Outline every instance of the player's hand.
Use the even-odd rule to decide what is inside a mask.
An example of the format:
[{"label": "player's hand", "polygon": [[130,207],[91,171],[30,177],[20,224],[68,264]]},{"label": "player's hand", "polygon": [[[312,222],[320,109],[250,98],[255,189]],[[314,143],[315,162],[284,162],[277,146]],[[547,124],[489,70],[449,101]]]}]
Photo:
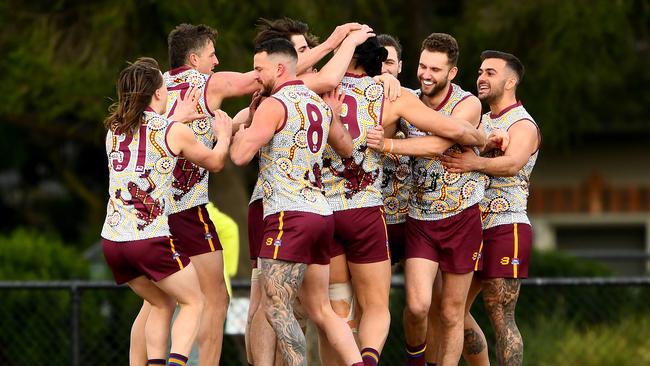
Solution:
[{"label": "player's hand", "polygon": [[377,126],[372,129],[368,130],[366,138],[366,142],[367,146],[376,151],[381,152],[385,152],[385,146],[384,131],[382,126]]},{"label": "player's hand", "polygon": [[453,173],[461,173],[479,170],[480,162],[481,158],[477,156],[473,149],[466,147],[462,147],[462,153],[455,153],[445,154],[440,156],[440,160],[447,171]]},{"label": "player's hand", "polygon": [[259,90],[253,93],[251,102],[249,105],[249,114],[251,121],[255,112],[261,103],[266,97],[261,95],[261,91]]},{"label": "player's hand", "polygon": [[346,95],[344,91],[338,85],[334,90],[328,92],[323,95],[323,100],[328,104],[332,111],[333,116],[340,116],[341,114],[343,101]]},{"label": "player's hand", "polygon": [[212,121],[212,127],[218,140],[227,138],[229,139],[232,134],[232,120],[227,113],[221,110],[217,110],[214,117]]},{"label": "player's hand", "polygon": [[402,89],[399,80],[390,74],[386,73],[382,73],[384,74],[376,75],[373,79],[377,82],[383,84],[384,88],[384,95],[388,97],[391,102],[396,100],[401,94]]},{"label": "player's hand", "polygon": [[356,30],[361,29],[362,25],[359,23],[353,22],[337,26],[330,36],[329,38],[325,41],[331,45],[332,49],[337,48],[343,41],[350,32]]},{"label": "player's hand", "polygon": [[495,129],[490,132],[487,138],[488,142],[485,149],[486,150],[498,149],[502,151],[505,151],[509,144],[510,137],[507,132],[500,129]]},{"label": "player's hand", "polygon": [[363,24],[360,29],[352,31],[346,37],[344,42],[352,42],[356,46],[360,45],[367,40],[367,39],[376,35],[373,30],[370,26]]},{"label": "player's hand", "polygon": [[190,87],[186,92],[184,96],[177,99],[173,115],[168,118],[174,121],[185,122],[192,121],[198,119],[206,118],[206,115],[198,112],[197,110],[201,89],[194,87]]}]

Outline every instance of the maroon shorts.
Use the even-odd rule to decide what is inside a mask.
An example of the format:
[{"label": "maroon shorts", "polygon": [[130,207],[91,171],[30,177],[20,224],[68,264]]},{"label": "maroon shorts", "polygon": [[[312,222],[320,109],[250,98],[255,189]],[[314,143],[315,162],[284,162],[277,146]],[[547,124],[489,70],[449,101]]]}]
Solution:
[{"label": "maroon shorts", "polygon": [[406,222],[395,224],[387,224],[388,239],[390,251],[391,263],[393,264],[397,263],[405,258],[405,249],[406,241],[405,243],[406,233]]},{"label": "maroon shorts", "polygon": [[423,221],[408,217],[406,224],[406,243],[405,258],[424,258],[439,263],[440,269],[445,272],[460,274],[472,272],[476,269],[480,260],[480,247],[482,239],[482,225],[478,205],[474,205],[449,218],[432,221]]},{"label": "maroon shorts", "polygon": [[347,261],[354,263],[373,263],[385,261],[390,258],[387,235],[387,230],[382,206],[351,209],[334,212],[335,231],[331,249],[332,257],[338,256],[342,254],[346,254]]},{"label": "maroon shorts", "polygon": [[222,249],[216,230],[209,216],[205,205],[200,205],[174,214],[171,214],[168,219],[171,234],[175,241],[177,247],[187,256],[193,256],[216,251]]},{"label": "maroon shorts", "polygon": [[483,269],[478,273],[481,278],[527,278],[530,258],[532,247],[532,229],[530,225],[523,223],[515,223],[501,225],[490,228],[483,231]]},{"label": "maroon shorts", "polygon": [[331,215],[324,216],[313,213],[294,211],[284,211],[264,217],[263,243],[259,252],[259,258],[274,259],[297,263],[316,264],[330,264],[330,249],[334,226],[334,221]]},{"label": "maroon shorts", "polygon": [[264,230],[263,207],[262,199],[258,199],[250,203],[248,207],[248,234],[249,250],[252,268],[257,268],[257,260],[263,240]]},{"label": "maroon shorts", "polygon": [[122,284],[144,275],[148,278],[154,281],[159,281],[170,275],[175,273],[184,268],[190,263],[189,257],[176,251],[175,241],[168,236],[125,242],[116,242],[105,239],[102,239],[102,245],[104,256],[108,265],[112,272],[117,284]]}]

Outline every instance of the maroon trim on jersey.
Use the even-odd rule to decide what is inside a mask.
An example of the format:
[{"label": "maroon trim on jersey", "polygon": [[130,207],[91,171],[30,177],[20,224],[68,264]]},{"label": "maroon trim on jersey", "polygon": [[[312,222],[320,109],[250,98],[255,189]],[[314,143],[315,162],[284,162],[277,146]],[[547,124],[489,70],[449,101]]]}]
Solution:
[{"label": "maroon trim on jersey", "polygon": [[449,83],[449,87],[448,92],[444,99],[434,108],[435,111],[439,111],[448,101],[452,93],[453,89],[453,84]]},{"label": "maroon trim on jersey", "polygon": [[273,90],[272,94],[274,94],[284,87],[286,86],[295,85],[302,85],[305,83],[301,80],[297,80],[291,80],[284,83],[277,87]]},{"label": "maroon trim on jersey", "polygon": [[213,111],[211,111],[209,106],[207,92],[208,86],[211,79],[214,74],[213,72],[208,78],[205,83],[204,88],[203,95],[204,93],[204,102],[206,109],[210,116],[214,117],[215,115]]},{"label": "maroon trim on jersey", "polygon": [[186,65],[183,65],[183,66],[173,69],[172,69],[168,71],[171,76],[173,76],[181,73],[187,70],[191,69],[191,67]]},{"label": "maroon trim on jersey", "polygon": [[507,112],[517,107],[522,106],[522,102],[518,101],[516,103],[512,105],[507,107],[499,113],[497,114],[496,115],[491,112],[490,113],[490,118],[493,119],[498,118],[505,114]]},{"label": "maroon trim on jersey", "polygon": [[510,131],[508,130],[517,123],[523,121],[528,121],[532,123],[536,128],[538,137],[538,144],[537,148],[531,155],[531,156],[538,152],[540,150],[542,142],[542,136],[541,131],[539,127],[536,123],[536,122],[528,118],[523,118],[521,119],[516,121],[510,125],[506,131]]},{"label": "maroon trim on jersey", "polygon": [[147,106],[145,109],[145,111],[147,111],[156,113],[154,109],[150,106]]},{"label": "maroon trim on jersey", "polygon": [[361,78],[367,76],[367,74],[366,73],[358,74],[352,73],[350,72],[346,72],[344,75],[344,77],[348,77]]},{"label": "maroon trim on jersey", "polygon": [[452,114],[453,112],[458,105],[465,100],[470,97],[474,95],[471,94],[469,94],[459,100],[454,106],[451,111]]},{"label": "maroon trim on jersey", "polygon": [[283,129],[286,124],[288,117],[288,112],[287,107],[283,101],[277,97],[271,96],[273,98],[280,102],[284,109],[284,118],[282,123],[275,131],[275,133],[277,133]]},{"label": "maroon trim on jersey", "polygon": [[175,157],[179,155],[175,153],[174,153],[172,149],[170,147],[168,141],[168,136],[171,129],[171,126],[177,122],[171,121],[168,125],[166,130],[165,133],[165,144],[167,148],[171,155]]},{"label": "maroon trim on jersey", "polygon": [[169,90],[179,90],[188,89],[190,85],[189,82],[184,82],[167,88],[169,92]]}]

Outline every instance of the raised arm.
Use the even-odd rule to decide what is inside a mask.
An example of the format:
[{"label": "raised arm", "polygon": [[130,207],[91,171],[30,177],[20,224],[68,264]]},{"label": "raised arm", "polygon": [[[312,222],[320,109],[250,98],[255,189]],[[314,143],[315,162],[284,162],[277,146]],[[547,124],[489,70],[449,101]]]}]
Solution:
[{"label": "raised arm", "polygon": [[537,126],[532,122],[528,120],[521,120],[512,125],[507,132],[509,136],[509,143],[502,156],[491,158],[487,157],[477,156],[473,151],[466,151],[461,154],[453,154],[449,156],[444,156],[441,158],[446,168],[452,172],[479,171],[492,176],[514,176],[520,171],[534,152],[538,149],[539,143],[539,134]]},{"label": "raised arm", "polygon": [[284,107],[281,102],[274,98],[266,98],[260,105],[254,115],[250,127],[246,128],[241,124],[239,131],[235,134],[230,151],[231,158],[234,164],[241,166],[248,164],[258,151],[272,139],[276,131],[283,126],[286,117]]},{"label": "raised arm", "polygon": [[356,47],[370,37],[375,36],[372,30],[368,25],[364,25],[361,29],[353,31],[347,36],[333,57],[324,65],[322,69],[315,73],[306,73],[299,76],[306,86],[318,94],[321,94],[333,90],[341,81],[349,65],[354,53]]},{"label": "raised arm", "polygon": [[299,57],[296,69],[298,76],[313,68],[315,64],[325,57],[328,54],[337,48],[348,34],[350,32],[361,28],[361,24],[357,23],[346,23],[335,28],[335,29],[326,41],[315,47],[299,54]]}]

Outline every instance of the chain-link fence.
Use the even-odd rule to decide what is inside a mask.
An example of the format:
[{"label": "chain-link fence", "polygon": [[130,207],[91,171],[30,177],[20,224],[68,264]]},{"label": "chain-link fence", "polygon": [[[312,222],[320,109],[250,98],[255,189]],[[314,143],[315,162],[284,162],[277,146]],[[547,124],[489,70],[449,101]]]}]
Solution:
[{"label": "chain-link fence", "polygon": [[[517,309],[517,320],[525,342],[525,365],[650,365],[650,277],[634,278],[568,278],[532,279],[524,281]],[[67,282],[0,282],[0,358],[2,365],[17,366],[41,364],[54,365],[127,365],[130,327],[142,301],[126,287],[119,287],[107,282]],[[221,366],[246,365],[243,333],[247,310],[248,281],[234,281],[233,303],[230,307]],[[405,361],[402,321],[404,302],[403,284],[396,278],[391,295],[391,308],[392,320],[389,337],[382,355],[382,365],[404,365]],[[479,296],[472,312],[486,334],[492,355],[494,339]]]}]

